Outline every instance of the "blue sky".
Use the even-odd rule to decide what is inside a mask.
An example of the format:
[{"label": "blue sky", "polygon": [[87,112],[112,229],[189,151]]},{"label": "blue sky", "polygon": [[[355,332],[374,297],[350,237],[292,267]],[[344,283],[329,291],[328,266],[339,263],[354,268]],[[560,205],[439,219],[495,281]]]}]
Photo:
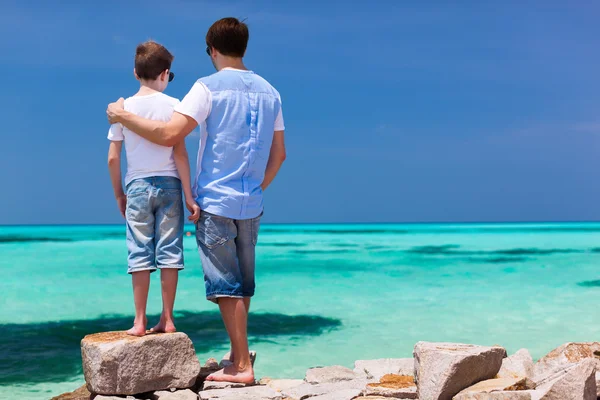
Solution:
[{"label": "blue sky", "polygon": [[[600,220],[600,186],[598,182],[600,133],[600,6],[596,2],[512,1],[485,2],[353,1],[239,1],[41,2],[4,0],[0,8],[0,71],[3,78],[0,102],[2,122],[0,224],[73,223],[121,223],[112,194],[106,166],[107,149],[105,107],[108,102],[138,90],[132,75],[135,44],[151,37],[167,46],[176,56],[173,69],[177,76],[166,93],[182,98],[197,78],[214,72],[205,52],[204,36],[211,23],[224,16],[247,17],[251,35],[246,65],[269,80],[282,93],[289,158],[266,196],[265,222],[370,222]],[[198,138],[195,133],[187,141],[193,160]]]}]

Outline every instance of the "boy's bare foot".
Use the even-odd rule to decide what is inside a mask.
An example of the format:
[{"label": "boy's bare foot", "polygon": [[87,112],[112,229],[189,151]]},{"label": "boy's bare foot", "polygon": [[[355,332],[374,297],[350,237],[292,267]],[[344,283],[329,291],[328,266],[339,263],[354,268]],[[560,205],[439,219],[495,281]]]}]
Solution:
[{"label": "boy's bare foot", "polygon": [[125,332],[129,335],[136,336],[144,336],[146,332],[146,326],[141,324],[135,324],[134,322],[134,326]]},{"label": "boy's bare foot", "polygon": [[161,318],[158,324],[151,329],[150,331],[156,333],[171,333],[176,332],[176,328],[173,321],[171,320],[165,320]]},{"label": "boy's bare foot", "polygon": [[254,375],[252,367],[248,367],[243,370],[239,370],[235,365],[230,365],[208,376],[205,380],[212,381],[227,382],[242,383],[249,384],[254,383]]}]

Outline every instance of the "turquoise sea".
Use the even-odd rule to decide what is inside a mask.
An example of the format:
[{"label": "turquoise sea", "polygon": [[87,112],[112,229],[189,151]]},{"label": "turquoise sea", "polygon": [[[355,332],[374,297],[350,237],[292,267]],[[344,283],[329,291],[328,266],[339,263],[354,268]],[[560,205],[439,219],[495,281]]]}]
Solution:
[{"label": "turquoise sea", "polygon": [[[511,352],[526,346],[536,359],[565,341],[599,340],[600,336],[600,223],[551,223],[547,224],[299,225],[263,225],[259,239],[257,267],[257,294],[252,304],[249,330],[252,349],[258,352],[256,371],[258,376],[301,378],[310,366],[341,364],[351,367],[356,359],[411,356],[414,343],[421,340],[503,345]],[[126,273],[126,251],[123,226],[30,226],[22,227],[0,227],[0,332],[0,398],[45,399],[82,385],[79,342],[86,333],[130,328],[133,311],[130,277]],[[193,236],[185,239],[186,268],[181,274],[176,304],[178,329],[190,334],[202,363],[207,357],[219,358],[227,349],[227,338],[216,307],[205,299],[201,268]],[[150,323],[154,323],[160,310],[159,276],[154,273],[149,302]]]}]

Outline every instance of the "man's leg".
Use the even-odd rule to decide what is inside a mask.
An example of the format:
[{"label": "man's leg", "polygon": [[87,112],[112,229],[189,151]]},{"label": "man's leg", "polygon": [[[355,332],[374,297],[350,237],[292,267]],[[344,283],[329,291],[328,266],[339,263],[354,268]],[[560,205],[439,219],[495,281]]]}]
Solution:
[{"label": "man's leg", "polygon": [[213,381],[224,381],[231,382],[250,383],[254,382],[254,372],[251,363],[249,353],[247,335],[247,311],[243,298],[236,298],[220,297],[219,304],[221,314],[232,344],[232,349],[235,354],[240,354],[232,364],[217,372],[208,376],[206,380]]},{"label": "man's leg", "polygon": [[132,273],[132,278],[134,297],[135,313],[134,326],[127,331],[128,335],[141,336],[145,335],[147,323],[146,314],[146,310],[150,279],[150,271],[146,270],[145,271],[135,272]]},{"label": "man's leg", "polygon": [[[228,360],[233,363],[234,362],[234,358],[233,343],[230,343],[230,351],[223,356],[223,360]],[[244,305],[246,312],[247,316],[249,314],[250,304],[251,297],[244,297],[243,299]]]},{"label": "man's leg", "polygon": [[196,234],[200,256],[205,277],[206,293],[208,299],[218,303],[224,323],[231,341],[233,352],[242,352],[245,356],[216,373],[209,375],[208,380],[248,383],[253,382],[254,378],[252,368],[250,364],[247,339],[247,310],[242,291],[243,280],[236,249],[238,231],[234,220],[202,212],[197,228]]},{"label": "man's leg", "polygon": [[[249,313],[251,298],[255,290],[255,247],[257,242],[260,223],[260,216],[254,219],[234,221],[238,232],[235,240],[236,248],[236,254],[239,264],[242,277],[242,290],[244,303],[247,315]],[[235,362],[235,352],[233,349],[233,344],[231,344],[231,350],[229,354],[226,354],[224,358],[228,358],[231,362]]]}]

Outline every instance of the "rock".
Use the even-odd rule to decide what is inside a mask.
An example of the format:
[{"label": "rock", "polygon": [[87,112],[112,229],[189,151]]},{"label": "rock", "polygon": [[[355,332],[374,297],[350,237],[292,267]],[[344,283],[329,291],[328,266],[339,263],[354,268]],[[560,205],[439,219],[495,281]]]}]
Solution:
[{"label": "rock", "polygon": [[501,392],[479,393],[469,393],[458,395],[453,398],[456,400],[531,400],[533,399],[532,395],[533,391],[499,391]]},{"label": "rock", "polygon": [[213,358],[209,358],[201,368],[198,376],[194,385],[191,389],[195,392],[202,390],[203,384],[207,376],[221,369],[217,360]]},{"label": "rock", "polygon": [[332,366],[328,367],[320,367],[308,369],[305,377],[305,381],[312,384],[329,383],[344,381],[349,381],[357,378],[359,376],[357,374],[348,368],[341,366]]},{"label": "rock", "polygon": [[269,377],[263,377],[259,380],[258,381],[258,385],[266,385],[270,382],[274,380],[273,379]]},{"label": "rock", "polygon": [[297,387],[305,383],[303,380],[297,379],[274,379],[262,384],[264,384],[274,390],[279,392]]},{"label": "rock", "polygon": [[600,371],[600,342],[576,343],[569,342],[555,349],[545,356],[540,359],[534,366],[534,380],[542,379],[546,376],[563,369],[569,365],[578,363],[585,359],[594,359],[596,362],[596,368]]},{"label": "rock", "polygon": [[501,347],[488,347],[463,344],[419,342],[415,346],[414,352],[415,360],[415,380],[417,384],[418,396],[420,400],[450,400],[462,390],[482,380],[494,378],[500,369],[503,359],[506,355],[505,349]]},{"label": "rock", "polygon": [[354,400],[390,400],[390,398],[381,396],[358,396],[360,397],[355,397]]},{"label": "rock", "polygon": [[282,395],[269,387],[263,386],[254,386],[250,387],[231,389],[218,389],[198,392],[200,400],[203,400],[215,399],[222,400],[282,400]]},{"label": "rock", "polygon": [[58,396],[53,397],[51,400],[90,400],[92,395],[88,390],[86,385],[84,385],[72,392],[64,393]]},{"label": "rock", "polygon": [[124,332],[106,332],[86,336],[81,342],[81,348],[84,374],[89,392],[108,395],[117,394],[133,394],[173,388],[189,388],[194,384],[200,371],[200,365],[196,356],[192,342],[184,333],[149,334],[142,337],[136,337],[128,335]]},{"label": "rock", "polygon": [[597,396],[595,375],[596,361],[592,359],[586,359],[577,364],[569,365],[564,369],[548,376],[538,383],[534,398],[541,400],[596,400]]},{"label": "rock", "polygon": [[383,376],[378,383],[369,383],[363,391],[362,395],[370,395],[381,396],[405,399],[417,399],[417,389],[412,376],[388,374]]},{"label": "rock", "polygon": [[210,390],[222,389],[241,388],[249,386],[253,386],[255,384],[248,384],[228,382],[206,381],[203,384],[202,389],[203,391]]},{"label": "rock", "polygon": [[213,358],[210,358],[205,362],[204,366],[201,367],[199,375],[203,379],[205,379],[208,375],[221,369],[217,360]]},{"label": "rock", "polygon": [[[227,366],[233,364],[230,360],[230,352],[227,352],[223,357],[220,363],[219,364],[220,369],[224,368]],[[257,355],[256,351],[251,351],[249,352],[250,356],[250,360],[253,367],[254,365]]]},{"label": "rock", "polygon": [[122,396],[112,396],[98,395],[93,398],[95,400],[123,400],[128,399],[128,397]]},{"label": "rock", "polygon": [[343,389],[341,390],[309,398],[312,400],[351,400],[355,398],[361,394],[361,389]]},{"label": "rock", "polygon": [[[597,392],[597,397],[599,397],[600,399],[600,370],[599,372],[597,367],[597,371],[595,375],[596,384]],[[76,400],[80,400],[78,399],[73,399]]]},{"label": "rock", "polygon": [[471,399],[473,394],[480,393],[488,393],[508,391],[522,391],[531,389],[535,389],[535,383],[528,378],[498,378],[496,379],[492,379],[479,382],[472,386],[462,391],[454,397],[454,400]]},{"label": "rock", "polygon": [[285,398],[293,400],[301,400],[316,396],[318,396],[350,389],[357,389],[359,392],[363,390],[368,382],[366,379],[355,379],[357,380],[335,382],[335,383],[312,384],[306,383],[287,389],[282,390],[281,393]]},{"label": "rock", "polygon": [[393,359],[389,359],[363,360],[359,360],[355,362],[354,372],[359,375],[365,374],[368,379],[372,379],[379,381],[385,374],[408,375],[412,376],[414,373],[414,358],[407,358]]},{"label": "rock", "polygon": [[188,390],[166,391],[157,391],[150,395],[150,400],[198,400],[198,395],[191,390],[187,389]]},{"label": "rock", "polygon": [[532,357],[527,349],[521,349],[514,354],[504,359],[503,359],[501,368],[497,376],[499,378],[516,378],[524,377],[532,379],[534,375],[533,371],[534,365]]}]

